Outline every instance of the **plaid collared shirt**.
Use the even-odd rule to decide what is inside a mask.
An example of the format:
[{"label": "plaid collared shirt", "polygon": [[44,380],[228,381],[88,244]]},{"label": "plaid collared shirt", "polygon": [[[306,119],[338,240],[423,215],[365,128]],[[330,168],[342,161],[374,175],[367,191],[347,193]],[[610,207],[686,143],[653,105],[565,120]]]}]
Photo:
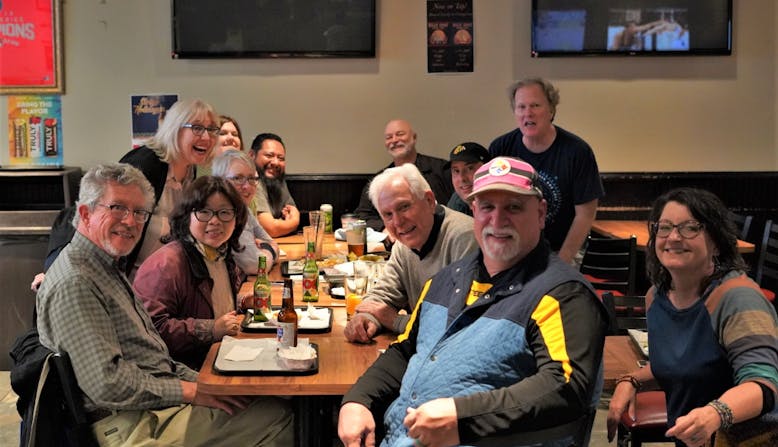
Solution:
[{"label": "plaid collared shirt", "polygon": [[137,299],[125,275],[117,266],[113,258],[77,231],[71,242],[60,254],[49,270],[37,296],[37,322],[41,343],[50,349],[69,353],[78,384],[85,394],[85,407],[88,412],[98,409],[123,410],[153,409],[181,404],[183,400],[182,391],[179,381],[195,381],[198,373],[181,364],[172,360],[166,346],[156,330],[141,301]]}]

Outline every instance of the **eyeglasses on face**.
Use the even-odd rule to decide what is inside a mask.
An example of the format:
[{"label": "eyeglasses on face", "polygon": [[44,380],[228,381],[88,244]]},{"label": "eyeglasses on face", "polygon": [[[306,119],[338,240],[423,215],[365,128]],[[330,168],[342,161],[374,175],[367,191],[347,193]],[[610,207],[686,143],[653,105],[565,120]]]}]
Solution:
[{"label": "eyeglasses on face", "polygon": [[141,223],[145,223],[149,219],[151,212],[143,209],[139,209],[131,210],[125,206],[118,204],[114,204],[106,205],[98,203],[96,205],[109,209],[112,217],[118,220],[122,220],[128,216],[132,212],[133,217],[136,222]]},{"label": "eyeglasses on face", "polygon": [[218,210],[213,210],[205,208],[197,210],[193,210],[195,217],[198,221],[205,222],[210,221],[215,214],[219,220],[223,222],[229,222],[234,219],[236,214],[235,209],[229,208]]},{"label": "eyeglasses on face", "polygon": [[257,185],[259,181],[259,177],[257,176],[252,177],[240,176],[228,176],[227,179],[236,184],[240,185],[244,185],[248,183],[253,186]]},{"label": "eyeglasses on face", "polygon": [[677,229],[681,237],[687,239],[692,239],[698,236],[704,228],[703,224],[695,220],[689,220],[678,224],[673,224],[668,221],[661,221],[653,223],[652,226],[656,236],[664,238],[670,236],[674,228]]},{"label": "eyeglasses on face", "polygon": [[218,127],[208,127],[198,124],[186,123],[181,126],[183,128],[190,128],[194,135],[198,136],[202,136],[205,131],[207,131],[209,135],[214,137],[218,135],[220,128]]}]

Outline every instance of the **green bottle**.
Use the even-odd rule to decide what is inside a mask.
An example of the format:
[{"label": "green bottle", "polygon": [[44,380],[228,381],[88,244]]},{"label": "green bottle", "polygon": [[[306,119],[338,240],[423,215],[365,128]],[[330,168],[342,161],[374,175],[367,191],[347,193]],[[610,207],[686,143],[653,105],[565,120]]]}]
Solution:
[{"label": "green bottle", "polygon": [[303,302],[317,302],[319,298],[318,288],[319,282],[319,270],[315,258],[315,247],[314,242],[308,242],[307,248],[306,259],[303,269],[303,280],[302,284],[303,292]]},{"label": "green bottle", "polygon": [[267,275],[266,260],[266,256],[259,256],[258,261],[258,268],[257,277],[254,283],[254,292],[253,307],[254,313],[253,320],[256,322],[264,322],[269,321],[271,314],[271,285]]}]

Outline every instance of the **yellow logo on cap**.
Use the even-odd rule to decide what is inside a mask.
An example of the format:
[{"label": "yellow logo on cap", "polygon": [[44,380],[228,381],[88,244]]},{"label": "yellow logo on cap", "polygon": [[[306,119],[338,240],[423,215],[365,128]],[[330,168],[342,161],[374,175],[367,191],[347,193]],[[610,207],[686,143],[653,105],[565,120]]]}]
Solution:
[{"label": "yellow logo on cap", "polygon": [[461,145],[459,145],[453,149],[452,153],[453,155],[457,155],[458,154],[466,149],[465,146]]},{"label": "yellow logo on cap", "polygon": [[510,172],[511,168],[510,163],[506,160],[502,158],[498,158],[493,160],[491,165],[489,168],[489,174],[492,176],[502,176],[506,175]]}]

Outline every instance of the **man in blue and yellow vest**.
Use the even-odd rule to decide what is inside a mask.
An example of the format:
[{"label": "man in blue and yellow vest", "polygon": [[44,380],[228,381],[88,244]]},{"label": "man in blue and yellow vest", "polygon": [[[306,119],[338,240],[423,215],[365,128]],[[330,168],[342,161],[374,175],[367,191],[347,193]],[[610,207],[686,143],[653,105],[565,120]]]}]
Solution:
[{"label": "man in blue and yellow vest", "polygon": [[338,434],[346,447],[372,445],[377,441],[375,416],[383,412],[384,446],[450,446],[477,443],[481,445],[579,445],[587,438],[601,384],[600,370],[607,319],[603,306],[579,272],[553,254],[542,236],[547,205],[538,186],[536,173],[530,164],[515,158],[498,157],[481,167],[475,174],[473,191],[468,198],[473,204],[475,234],[480,250],[444,268],[426,283],[405,330],[344,397],[339,419]]}]

